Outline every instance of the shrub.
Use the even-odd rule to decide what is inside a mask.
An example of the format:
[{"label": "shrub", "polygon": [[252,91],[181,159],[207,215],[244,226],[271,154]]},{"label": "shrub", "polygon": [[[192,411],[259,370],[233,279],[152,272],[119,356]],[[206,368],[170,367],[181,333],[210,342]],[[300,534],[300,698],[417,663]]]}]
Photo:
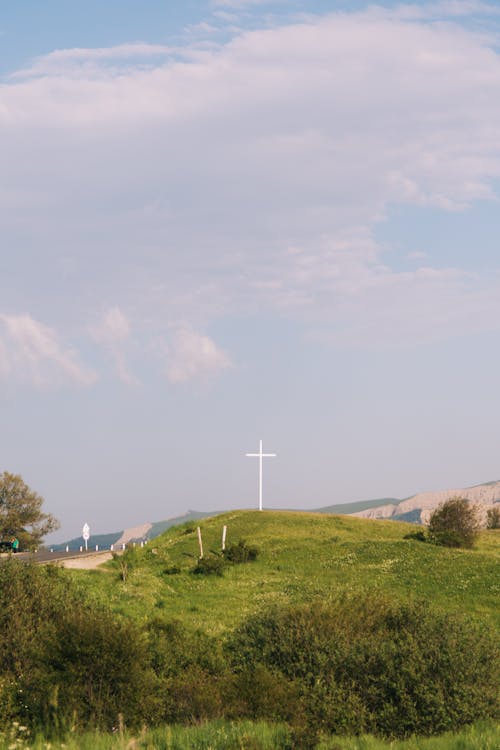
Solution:
[{"label": "shrub", "polygon": [[224,694],[226,706],[226,717],[236,719],[240,717],[255,719],[260,718],[274,721],[279,720],[290,721],[302,711],[299,687],[292,681],[284,680],[282,673],[278,670],[269,668],[261,663],[230,676],[224,686]]},{"label": "shrub", "polygon": [[414,540],[424,542],[428,541],[425,532],[422,530],[416,530],[418,531],[413,531],[406,534],[402,537],[406,540]]},{"label": "shrub", "polygon": [[41,567],[9,561],[0,567],[0,673],[2,677],[0,688],[1,721],[4,726],[15,718],[33,729],[41,729],[48,735],[63,731],[71,725],[109,729],[116,721],[119,711],[130,726],[136,726],[148,718],[152,686],[152,674],[142,635],[134,625],[121,622],[104,607],[91,599],[54,566]]},{"label": "shrub", "polygon": [[472,548],[480,528],[480,521],[477,508],[469,503],[465,498],[453,497],[440,505],[431,515],[429,522],[429,537],[434,543],[450,547],[457,547]]},{"label": "shrub", "polygon": [[164,576],[165,575],[176,575],[180,573],[181,573],[181,569],[177,566],[174,565],[163,569]]},{"label": "shrub", "polygon": [[59,721],[73,722],[82,727],[94,727],[111,730],[120,713],[128,727],[139,727],[150,716],[153,688],[152,672],[144,638],[135,623],[122,621],[103,608],[84,608],[80,607],[66,611],[57,624],[56,641],[45,661],[47,668],[51,675],[51,684],[55,686],[51,698],[58,715]]},{"label": "shrub", "polygon": [[229,544],[224,551],[224,558],[230,562],[238,564],[253,561],[258,557],[258,547],[248,545],[244,539],[243,539],[234,544]]},{"label": "shrub", "polygon": [[444,615],[421,603],[400,604],[371,596],[358,601],[347,598],[328,605],[318,604],[277,608],[252,617],[234,633],[226,646],[236,673],[255,674],[257,665],[262,665],[297,688],[303,710],[292,720],[310,740],[310,731],[355,734],[370,732],[381,735],[403,737],[413,733],[432,734],[454,729],[477,719],[498,716],[499,650],[494,634],[460,615]]},{"label": "shrub", "polygon": [[223,659],[220,641],[199,630],[192,630],[185,627],[182,623],[175,621],[168,622],[159,617],[149,621],[147,626],[148,648],[151,655],[151,664],[156,675],[162,679],[179,675],[191,667],[196,666],[200,667],[208,673],[216,675],[222,672],[225,664]]},{"label": "shrub", "polygon": [[156,719],[163,722],[181,722],[202,721],[223,716],[225,704],[222,697],[222,687],[226,667],[223,661],[219,642],[200,631],[191,631],[178,622],[167,622],[157,619],[148,624],[149,648],[151,655],[153,669],[157,679],[157,696],[158,700]]},{"label": "shrub", "polygon": [[113,552],[112,557],[114,565],[119,570],[119,577],[123,582],[127,581],[130,574],[139,567],[141,560],[141,556],[139,551],[134,545],[121,552]]},{"label": "shrub", "polygon": [[487,510],[487,529],[500,529],[500,506],[498,504]]},{"label": "shrub", "polygon": [[199,559],[195,567],[193,568],[192,573],[196,575],[213,575],[222,576],[225,562],[223,557],[212,554]]}]

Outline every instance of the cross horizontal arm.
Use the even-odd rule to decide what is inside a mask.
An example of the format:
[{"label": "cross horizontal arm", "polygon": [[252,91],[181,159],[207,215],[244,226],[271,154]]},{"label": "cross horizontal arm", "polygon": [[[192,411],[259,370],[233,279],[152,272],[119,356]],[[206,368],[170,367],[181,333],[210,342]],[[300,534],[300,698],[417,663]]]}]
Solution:
[{"label": "cross horizontal arm", "polygon": [[249,457],[275,457],[278,455],[274,453],[265,453],[259,454],[255,453],[247,453],[246,456]]}]

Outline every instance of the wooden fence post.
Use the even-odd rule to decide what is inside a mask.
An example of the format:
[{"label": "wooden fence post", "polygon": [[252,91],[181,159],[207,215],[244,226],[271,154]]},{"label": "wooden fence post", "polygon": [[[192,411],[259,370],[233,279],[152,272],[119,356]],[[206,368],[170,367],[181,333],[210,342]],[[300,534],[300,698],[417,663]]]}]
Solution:
[{"label": "wooden fence post", "polygon": [[198,525],[197,530],[198,539],[200,551],[200,559],[203,559],[203,548],[201,530],[199,526]]}]

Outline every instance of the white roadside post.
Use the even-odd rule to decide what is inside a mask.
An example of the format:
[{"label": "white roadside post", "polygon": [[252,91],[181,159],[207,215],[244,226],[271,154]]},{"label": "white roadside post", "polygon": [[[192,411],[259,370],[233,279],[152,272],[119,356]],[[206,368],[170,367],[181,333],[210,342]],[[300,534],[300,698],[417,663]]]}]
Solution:
[{"label": "white roadside post", "polygon": [[262,496],[263,474],[263,458],[268,457],[276,457],[277,454],[273,453],[263,453],[263,442],[264,441],[260,440],[259,447],[259,453],[247,453],[246,456],[249,457],[259,457],[259,510],[262,511],[263,509]]},{"label": "white roadside post", "polygon": [[82,530],[82,536],[84,540],[85,544],[85,550],[88,551],[88,541],[90,537],[90,529],[89,524],[85,523]]}]

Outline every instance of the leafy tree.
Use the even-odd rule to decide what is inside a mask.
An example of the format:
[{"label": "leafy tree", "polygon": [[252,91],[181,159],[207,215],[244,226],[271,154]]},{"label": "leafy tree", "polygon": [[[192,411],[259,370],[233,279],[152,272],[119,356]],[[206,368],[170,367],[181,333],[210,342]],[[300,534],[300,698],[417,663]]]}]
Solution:
[{"label": "leafy tree", "polygon": [[451,498],[440,505],[432,514],[429,521],[429,535],[432,541],[443,546],[472,548],[481,526],[478,510],[475,506],[469,503],[466,499],[457,496]]},{"label": "leafy tree", "polygon": [[500,529],[500,505],[496,505],[488,510],[487,513],[487,529]]},{"label": "leafy tree", "polygon": [[29,549],[37,547],[44,536],[59,527],[59,522],[50,514],[42,512],[43,498],[31,489],[23,480],[21,476],[5,472],[0,477],[0,539],[7,539],[14,536],[19,539],[21,549]]}]

